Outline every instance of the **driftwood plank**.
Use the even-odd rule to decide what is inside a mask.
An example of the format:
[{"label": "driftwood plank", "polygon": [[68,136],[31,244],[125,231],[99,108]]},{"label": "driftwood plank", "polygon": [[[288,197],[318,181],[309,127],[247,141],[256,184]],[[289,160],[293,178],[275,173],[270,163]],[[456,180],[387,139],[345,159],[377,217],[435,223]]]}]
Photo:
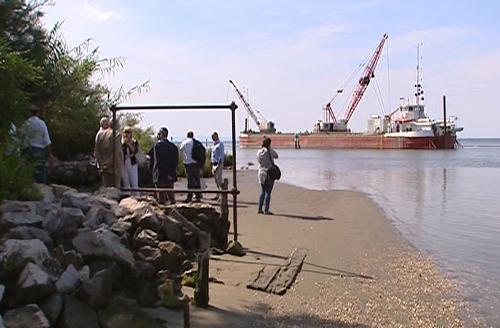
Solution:
[{"label": "driftwood plank", "polygon": [[306,256],[306,251],[302,249],[298,249],[296,248],[289,257],[286,265],[282,267],[268,287],[268,292],[276,294],[281,295],[285,294],[288,288],[292,285],[301,269]]},{"label": "driftwood plank", "polygon": [[306,256],[306,250],[294,248],[294,250],[287,259],[285,265],[276,267],[277,266],[264,266],[257,274],[251,283],[247,285],[247,288],[259,290],[280,295],[285,294],[288,288],[292,285],[301,269]]},{"label": "driftwood plank", "polygon": [[259,271],[254,279],[247,286],[247,288],[252,289],[264,291],[266,291],[269,285],[273,280],[276,275],[280,269],[280,267],[278,266],[263,266]]}]

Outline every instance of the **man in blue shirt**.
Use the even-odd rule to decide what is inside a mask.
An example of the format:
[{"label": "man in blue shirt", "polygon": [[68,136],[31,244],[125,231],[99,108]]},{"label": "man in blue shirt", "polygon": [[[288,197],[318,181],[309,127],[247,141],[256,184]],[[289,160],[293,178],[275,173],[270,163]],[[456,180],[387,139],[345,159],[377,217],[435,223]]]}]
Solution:
[{"label": "man in blue shirt", "polygon": [[[222,175],[224,162],[224,144],[220,140],[217,132],[213,132],[212,136],[213,144],[211,148],[211,154],[212,172],[218,189],[222,189],[222,183],[223,179]],[[218,200],[220,195],[216,195],[213,199]]]}]

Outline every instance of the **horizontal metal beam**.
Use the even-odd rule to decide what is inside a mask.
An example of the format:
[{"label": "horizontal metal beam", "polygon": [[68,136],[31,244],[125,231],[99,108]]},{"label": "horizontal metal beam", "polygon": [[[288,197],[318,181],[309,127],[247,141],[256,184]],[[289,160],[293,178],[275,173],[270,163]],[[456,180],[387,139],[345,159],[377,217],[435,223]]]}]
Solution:
[{"label": "horizontal metal beam", "polygon": [[238,194],[241,192],[238,190],[233,190],[235,189],[229,190],[207,189],[183,189],[163,188],[120,188],[121,191],[131,191],[154,192],[163,192],[186,193],[201,193],[214,194],[218,193],[223,194],[234,194],[234,193]]},{"label": "horizontal metal beam", "polygon": [[131,105],[127,106],[125,105],[111,106],[110,110],[114,112],[124,110],[131,111],[138,110],[142,111],[153,110],[182,110],[197,109],[195,110],[204,109],[208,110],[219,109],[226,109],[235,110],[238,106],[233,102],[228,105]]}]

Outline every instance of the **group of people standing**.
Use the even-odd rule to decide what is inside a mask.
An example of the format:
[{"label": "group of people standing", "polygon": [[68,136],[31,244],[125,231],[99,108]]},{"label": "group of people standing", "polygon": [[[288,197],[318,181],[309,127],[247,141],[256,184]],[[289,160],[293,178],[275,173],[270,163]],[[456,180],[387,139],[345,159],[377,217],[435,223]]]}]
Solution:
[{"label": "group of people standing", "polygon": [[[116,132],[113,139],[112,123],[116,131],[121,131],[118,122],[111,122],[108,117],[103,117],[100,121],[100,128],[96,135],[94,155],[102,178],[102,185],[106,187],[115,186],[121,186],[134,189],[139,187],[138,172],[139,156],[141,152],[139,143],[133,136],[132,128],[126,126],[122,132]],[[168,140],[168,129],[162,126],[157,135],[157,140],[148,153],[150,160],[150,167],[154,185],[159,188],[173,188],[177,178],[177,168],[179,160],[179,150],[175,144]],[[35,180],[39,183],[47,183],[46,161],[50,164],[54,158],[51,151],[51,142],[46,124],[38,116],[38,107],[32,107],[30,116],[25,124],[25,129],[29,131],[29,140],[24,152],[35,159]],[[261,187],[258,203],[258,213],[272,215],[270,204],[274,181],[268,174],[268,169],[274,165],[274,159],[278,158],[277,152],[271,148],[271,139],[266,137],[257,153],[258,169],[258,180]],[[195,139],[193,131],[189,131],[180,146],[188,182],[187,189],[201,189],[201,173],[204,163],[200,163],[200,159],[195,159],[193,155],[194,149],[199,141]],[[217,188],[222,189],[222,175],[224,163],[224,145],[220,140],[217,132],[213,132],[212,137],[211,159],[212,171]],[[161,204],[168,199],[171,204],[176,203],[174,191],[160,192],[158,197]],[[196,192],[194,201],[199,202],[202,198],[201,192]],[[188,193],[185,202],[193,202],[193,193]],[[214,200],[218,199],[220,195],[215,195]],[[113,159],[113,147],[115,148]]]},{"label": "group of people standing", "polygon": [[[115,133],[115,139],[113,139],[113,131],[110,120],[104,116],[100,122],[100,128],[95,139],[95,157],[102,179],[102,185],[106,187],[113,186],[121,186],[125,188],[137,189],[139,187],[138,174],[139,157],[143,155],[138,141],[133,137],[131,127],[125,127],[121,133]],[[167,138],[169,133],[167,127],[161,127],[157,135],[157,140],[148,153],[153,182],[156,188],[173,188],[177,178],[177,168],[179,161],[179,148]],[[180,150],[185,168],[188,182],[187,189],[201,189],[201,171],[204,165],[205,157],[205,149],[201,143],[195,139],[193,131],[189,131],[180,146]],[[220,140],[217,132],[213,132],[212,137],[213,143],[211,157],[212,168],[217,188],[222,189],[222,172],[224,161],[224,145]],[[176,203],[174,191],[158,192],[158,202],[163,203],[168,199],[171,204]],[[199,202],[202,198],[201,192],[196,192],[194,201],[192,193],[188,193],[185,202]],[[115,122],[115,130],[119,132],[120,128]],[[113,143],[115,148],[115,156],[113,159]],[[202,151],[202,157],[194,155]],[[202,150],[196,149],[201,145]],[[218,195],[213,199],[218,199]]]},{"label": "group of people standing", "polygon": [[[162,127],[158,134],[158,140],[148,153],[150,160],[150,167],[153,174],[153,182],[157,188],[174,188],[174,184],[177,180],[177,169],[179,158],[179,150],[175,144],[168,140],[168,128]],[[201,182],[201,178],[205,160],[206,151],[201,142],[195,139],[193,131],[189,131],[180,146],[180,151],[185,169],[187,178],[187,185],[188,189],[202,189]],[[213,132],[212,137],[213,142],[211,156],[212,171],[214,175],[215,182],[218,189],[222,189],[222,171],[224,163],[224,145],[220,140],[217,132]],[[160,203],[164,203],[167,197],[171,204],[175,204],[175,194],[172,190],[167,192],[159,192],[159,199]],[[184,202],[200,202],[202,198],[202,192],[194,192],[195,199],[193,201],[193,193],[189,192]],[[216,200],[220,197],[218,195],[212,199]]]}]

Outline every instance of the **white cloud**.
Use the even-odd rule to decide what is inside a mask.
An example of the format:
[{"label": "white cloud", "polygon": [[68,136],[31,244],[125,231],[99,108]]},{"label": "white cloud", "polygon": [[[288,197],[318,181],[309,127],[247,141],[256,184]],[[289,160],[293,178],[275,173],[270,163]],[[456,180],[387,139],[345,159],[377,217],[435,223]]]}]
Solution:
[{"label": "white cloud", "polygon": [[87,4],[84,4],[83,7],[84,12],[86,13],[87,17],[97,21],[98,22],[102,22],[110,20],[121,20],[121,17],[116,13],[110,10],[105,10],[99,7],[100,6],[95,6]]}]

